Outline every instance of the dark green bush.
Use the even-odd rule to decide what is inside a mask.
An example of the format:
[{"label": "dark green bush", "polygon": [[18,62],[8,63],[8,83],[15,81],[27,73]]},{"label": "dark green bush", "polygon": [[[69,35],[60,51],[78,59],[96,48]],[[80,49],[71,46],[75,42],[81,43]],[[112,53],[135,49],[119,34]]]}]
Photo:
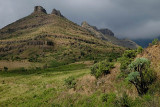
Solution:
[{"label": "dark green bush", "polygon": [[125,93],[123,93],[122,97],[118,98],[115,105],[118,107],[131,107],[132,105],[132,99],[128,97],[129,96]]},{"label": "dark green bush", "polygon": [[114,68],[114,64],[105,60],[106,61],[102,61],[93,65],[93,67],[91,67],[91,74],[95,76],[97,78],[101,77],[103,75],[109,74],[111,69]]},{"label": "dark green bush", "polygon": [[137,54],[136,55],[136,50],[126,50],[122,56],[128,58],[134,59],[135,58]]},{"label": "dark green bush", "polygon": [[66,79],[65,80],[65,86],[66,84],[68,88],[75,88],[76,82],[75,78],[72,76],[71,76]]},{"label": "dark green bush", "polygon": [[127,69],[129,64],[133,61],[137,54],[137,51],[133,50],[126,50],[122,56],[122,57],[118,59],[121,64],[120,67],[121,73],[125,79],[125,76],[126,78],[129,72]]},{"label": "dark green bush", "polygon": [[125,72],[128,66],[128,65],[134,60],[126,57],[122,57],[120,60],[121,65],[120,68],[121,72]]},{"label": "dark green bush", "polygon": [[8,67],[4,67],[4,71],[8,71]]},{"label": "dark green bush", "polygon": [[30,57],[29,57],[28,61],[31,62],[37,62],[37,58],[32,56]]}]

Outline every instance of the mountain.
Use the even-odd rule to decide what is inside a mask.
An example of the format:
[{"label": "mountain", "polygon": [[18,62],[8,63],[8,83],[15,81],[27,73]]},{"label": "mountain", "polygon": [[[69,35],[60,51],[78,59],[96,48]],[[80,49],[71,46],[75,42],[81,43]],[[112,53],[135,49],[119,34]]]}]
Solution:
[{"label": "mountain", "polygon": [[[152,41],[156,38],[151,38],[147,39],[143,38],[145,39],[133,39],[133,41],[137,43],[139,45],[145,48],[146,48],[150,45],[148,44],[153,42]],[[159,37],[155,37],[158,38],[160,41],[160,35]]]},{"label": "mountain", "polygon": [[96,37],[102,40],[104,40],[116,45],[132,49],[136,49],[138,46],[135,42],[131,41],[132,40],[124,39],[122,40],[115,37],[113,32],[110,30],[106,28],[100,29],[99,30],[96,26],[92,26],[88,24],[88,23],[84,21],[85,22],[82,22],[81,26],[89,31]]},{"label": "mountain", "polygon": [[[51,65],[56,66],[59,64],[77,62],[75,61],[96,60],[102,59],[112,54],[115,55],[120,55],[126,49],[123,47],[118,46],[106,41],[99,39],[92,34],[93,33],[84,28],[72,22],[63,16],[59,10],[53,9],[52,13],[51,14],[47,14],[46,10],[42,7],[40,6],[36,6],[31,14],[13,23],[8,25],[0,30],[0,57],[1,61],[5,60],[12,61],[21,61],[29,63],[34,62],[40,63],[43,65],[48,64],[46,65]],[[3,63],[5,62],[0,62],[3,64],[0,64],[1,65],[5,64]],[[20,62],[21,63],[16,65],[19,66],[22,62]],[[34,63],[30,64],[31,65]]]}]

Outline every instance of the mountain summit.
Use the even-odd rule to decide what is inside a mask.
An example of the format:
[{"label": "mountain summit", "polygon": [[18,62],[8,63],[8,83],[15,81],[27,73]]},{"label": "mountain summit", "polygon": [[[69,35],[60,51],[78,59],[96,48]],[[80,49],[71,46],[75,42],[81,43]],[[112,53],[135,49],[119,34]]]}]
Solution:
[{"label": "mountain summit", "polygon": [[41,6],[35,6],[34,11],[34,13],[42,13],[40,12],[47,14],[46,10]]},{"label": "mountain summit", "polygon": [[58,15],[56,16],[64,17],[59,10],[53,9],[51,14]]}]

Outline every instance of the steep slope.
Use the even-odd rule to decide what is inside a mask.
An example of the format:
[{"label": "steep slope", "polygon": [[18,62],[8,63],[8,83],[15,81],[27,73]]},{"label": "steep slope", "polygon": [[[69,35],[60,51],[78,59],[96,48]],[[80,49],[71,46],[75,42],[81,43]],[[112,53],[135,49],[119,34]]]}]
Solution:
[{"label": "steep slope", "polygon": [[53,65],[60,64],[56,62],[65,63],[69,63],[84,60],[96,60],[101,59],[108,56],[113,53],[113,54],[117,55],[122,53],[125,49],[125,48],[117,46],[105,41],[103,41],[99,39],[94,37],[91,32],[72,22],[65,18],[58,10],[54,9],[52,13],[51,14],[47,14],[46,10],[42,7],[40,6],[36,6],[33,13],[32,14],[13,23],[5,27],[0,30],[0,59],[3,60],[8,60],[17,61],[26,60],[30,62],[34,62],[47,63],[53,62]]},{"label": "steep slope", "polygon": [[89,31],[96,37],[103,40],[108,41],[116,45],[122,46],[127,48],[136,49],[138,46],[135,42],[131,41],[132,40],[124,39],[122,40],[115,37],[113,32],[111,30],[107,29],[98,29],[97,27],[89,25],[87,22],[82,22],[82,27],[88,30]]},{"label": "steep slope", "polygon": [[151,59],[152,66],[155,70],[159,72],[160,70],[160,42],[159,44],[151,46],[150,46],[144,50],[145,51],[141,54],[137,56],[140,57],[144,57],[149,59],[150,61]]}]

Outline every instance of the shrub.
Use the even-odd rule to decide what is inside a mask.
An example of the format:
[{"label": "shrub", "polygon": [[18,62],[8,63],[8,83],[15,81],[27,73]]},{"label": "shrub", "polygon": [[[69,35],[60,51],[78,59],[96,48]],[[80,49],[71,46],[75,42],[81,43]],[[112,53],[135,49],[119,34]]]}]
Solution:
[{"label": "shrub", "polygon": [[143,52],[143,49],[140,45],[137,49],[137,54],[139,54]]},{"label": "shrub", "polygon": [[72,76],[71,76],[66,79],[65,80],[65,86],[66,84],[68,88],[75,88],[76,82],[75,78]]},{"label": "shrub", "polygon": [[159,41],[157,38],[152,41],[152,45],[157,45]]},{"label": "shrub", "polygon": [[108,93],[106,106],[108,107],[112,107],[116,106],[116,94],[112,93],[110,93],[109,95]]},{"label": "shrub", "polygon": [[116,106],[119,107],[131,107],[132,105],[132,99],[128,97],[129,96],[125,93],[123,93],[122,97],[119,98],[116,102]]},{"label": "shrub", "polygon": [[150,68],[150,61],[148,59],[144,58],[137,58],[136,60],[132,62],[129,66],[129,70],[132,72],[128,75],[127,80],[128,80],[135,86],[137,90],[139,95],[141,95],[146,94],[149,88],[149,87],[153,82],[156,78],[155,72]]},{"label": "shrub", "polygon": [[134,50],[126,50],[122,56],[122,57],[118,59],[121,64],[120,66],[121,74],[125,77],[127,77],[128,73],[129,73],[127,69],[129,64],[133,61],[137,54],[138,53]]},{"label": "shrub", "polygon": [[124,57],[123,56],[120,60],[121,66],[120,65],[120,70],[123,72],[125,72],[128,66],[132,61],[133,59],[128,58]]},{"label": "shrub", "polygon": [[91,74],[95,76],[97,78],[98,78],[103,75],[105,75],[111,72],[110,71],[113,67],[114,69],[114,64],[110,62],[105,61],[101,61],[101,62],[94,64],[92,68],[91,66]]},{"label": "shrub", "polygon": [[28,61],[31,62],[37,62],[37,58],[32,56],[30,57],[29,57]]},{"label": "shrub", "polygon": [[126,50],[123,55],[123,57],[134,59],[136,56],[137,55],[135,50]]},{"label": "shrub", "polygon": [[107,102],[108,96],[108,94],[102,94],[101,98],[102,102]]},{"label": "shrub", "polygon": [[8,67],[4,67],[4,71],[8,71]]}]

